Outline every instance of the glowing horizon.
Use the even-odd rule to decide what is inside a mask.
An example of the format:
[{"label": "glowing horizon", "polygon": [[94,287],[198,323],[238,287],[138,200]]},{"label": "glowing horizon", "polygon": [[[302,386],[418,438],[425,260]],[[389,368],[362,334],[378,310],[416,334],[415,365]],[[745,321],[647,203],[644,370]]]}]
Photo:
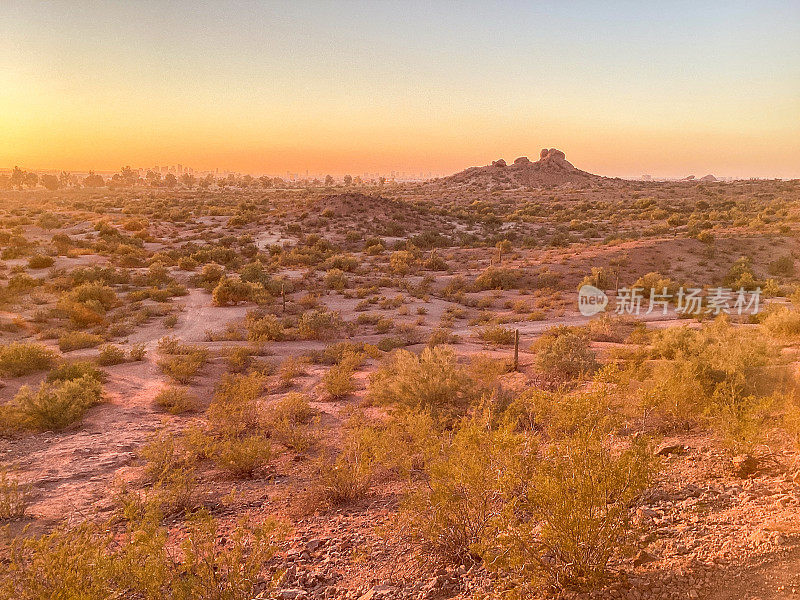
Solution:
[{"label": "glowing horizon", "polygon": [[712,174],[722,177],[800,177],[800,4],[793,2],[676,2],[656,7],[621,0],[611,3],[413,3],[396,8],[386,3],[245,3],[223,6],[200,3],[10,3],[0,20],[0,168],[116,171],[125,164],[134,167],[183,164],[198,170],[218,169],[257,174],[330,173],[336,176],[390,171],[450,173],[499,158],[536,157],[542,147],[558,147],[576,167],[602,175],[672,177]]}]

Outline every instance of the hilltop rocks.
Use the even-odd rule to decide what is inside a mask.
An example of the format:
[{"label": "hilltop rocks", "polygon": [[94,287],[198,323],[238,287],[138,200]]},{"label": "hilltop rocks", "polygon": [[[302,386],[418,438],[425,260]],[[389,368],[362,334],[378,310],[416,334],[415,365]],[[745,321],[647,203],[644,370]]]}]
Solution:
[{"label": "hilltop rocks", "polygon": [[506,188],[523,187],[542,187],[587,184],[604,181],[605,178],[577,169],[567,160],[564,152],[555,148],[541,150],[539,160],[532,162],[525,156],[518,157],[510,167],[504,159],[495,160],[487,167],[473,167],[449,177],[439,180],[436,185],[463,185],[493,188],[499,186]]},{"label": "hilltop rocks", "polygon": [[549,159],[558,160],[565,160],[565,153],[561,151],[554,148],[549,149],[542,149],[540,155],[540,160],[551,160]]}]

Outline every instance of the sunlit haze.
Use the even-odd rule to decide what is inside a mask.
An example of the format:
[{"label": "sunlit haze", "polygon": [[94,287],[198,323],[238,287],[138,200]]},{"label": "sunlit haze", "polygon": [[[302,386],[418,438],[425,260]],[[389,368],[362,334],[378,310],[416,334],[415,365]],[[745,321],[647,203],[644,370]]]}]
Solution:
[{"label": "sunlit haze", "polygon": [[500,158],[537,157],[541,147],[560,147],[577,167],[601,175],[675,177],[710,174],[731,177],[800,177],[800,2],[789,0],[760,2],[292,2],[236,3],[143,2],[5,2],[0,17],[0,168],[100,170],[175,164],[256,174],[397,172],[445,174]]}]

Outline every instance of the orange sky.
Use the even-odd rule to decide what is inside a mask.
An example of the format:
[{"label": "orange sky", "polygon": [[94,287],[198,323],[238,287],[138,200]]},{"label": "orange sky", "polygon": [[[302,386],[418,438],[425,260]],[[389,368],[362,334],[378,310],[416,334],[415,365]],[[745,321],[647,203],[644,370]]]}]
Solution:
[{"label": "orange sky", "polygon": [[541,147],[559,147],[577,167],[604,175],[679,176],[712,173],[719,176],[800,177],[800,7],[797,3],[679,2],[658,9],[623,1],[547,4],[511,2],[473,5],[412,3],[402,9],[375,3],[230,4],[225,6],[178,3],[20,3],[4,9],[0,32],[0,167],[20,166],[27,169],[106,170],[169,164],[267,174],[303,173],[424,172],[448,173],[499,158],[536,157]]}]

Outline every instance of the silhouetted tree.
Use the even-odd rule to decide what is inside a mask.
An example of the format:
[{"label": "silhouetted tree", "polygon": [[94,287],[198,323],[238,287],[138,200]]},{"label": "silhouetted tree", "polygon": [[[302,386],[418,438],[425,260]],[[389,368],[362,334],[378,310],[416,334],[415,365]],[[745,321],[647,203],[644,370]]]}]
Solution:
[{"label": "silhouetted tree", "polygon": [[178,183],[176,178],[174,174],[170,173],[169,173],[165,176],[164,181],[164,183],[167,187],[171,189],[175,187]]},{"label": "silhouetted tree", "polygon": [[84,178],[83,183],[84,187],[96,188],[97,187],[102,187],[106,184],[102,176],[93,172],[94,171],[90,171],[86,178]]},{"label": "silhouetted tree", "polygon": [[45,174],[41,176],[41,184],[47,189],[52,191],[57,190],[60,186],[59,178],[57,176],[50,174]]},{"label": "silhouetted tree", "polygon": [[332,187],[334,184],[334,178],[330,175],[326,175],[325,180],[325,186],[328,187]]},{"label": "silhouetted tree", "polygon": [[348,174],[349,175],[345,175],[343,180],[345,186],[349,186],[352,184],[353,178]]},{"label": "silhouetted tree", "polygon": [[12,187],[16,187],[21,190],[24,183],[25,183],[26,175],[25,171],[21,170],[18,166],[15,166],[12,172],[11,179],[10,179]]}]

